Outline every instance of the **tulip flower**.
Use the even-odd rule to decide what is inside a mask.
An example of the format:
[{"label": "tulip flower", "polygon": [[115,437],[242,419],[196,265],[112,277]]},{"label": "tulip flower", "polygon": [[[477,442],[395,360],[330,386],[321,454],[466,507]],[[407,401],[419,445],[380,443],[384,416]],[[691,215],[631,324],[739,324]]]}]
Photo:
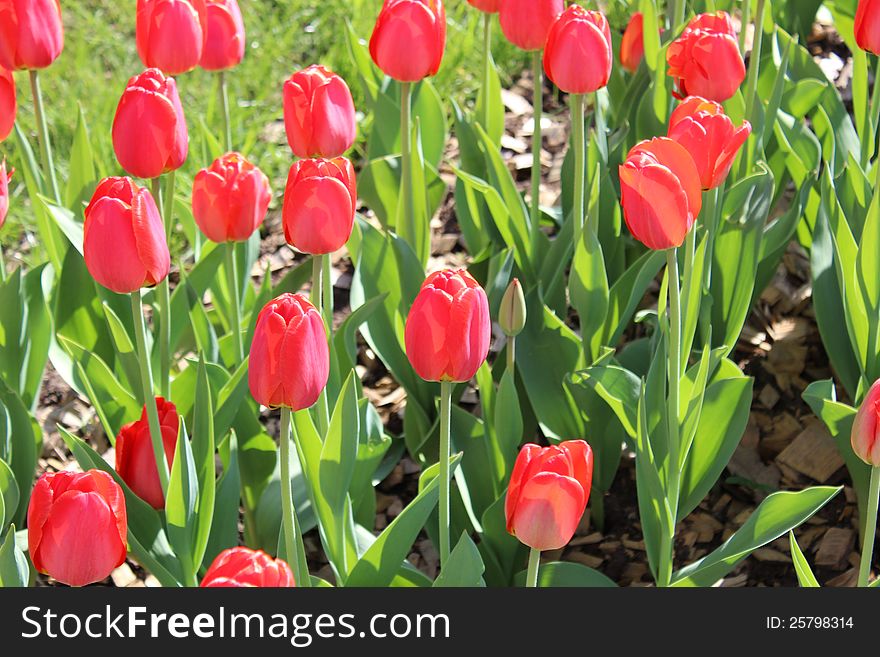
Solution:
[{"label": "tulip flower", "polygon": [[251,348],[248,374],[251,393],[257,402],[268,407],[285,407],[297,411],[313,405],[326,384],[329,373],[329,353],[323,322],[320,315],[311,303],[299,294],[285,293],[268,303],[261,311],[257,319]]},{"label": "tulip flower", "polygon": [[188,151],[188,133],[183,111],[174,79],[165,77],[159,69],[151,68],[130,79],[117,107],[112,129],[112,140],[117,159],[122,167],[130,174],[142,178],[155,178],[166,172],[176,170],[185,162]]},{"label": "tulip flower", "polygon": [[199,171],[193,181],[192,208],[195,221],[203,233],[213,242],[246,241],[259,226],[265,217],[271,197],[268,179],[262,171],[238,153],[229,153],[217,159],[208,167]]},{"label": "tulip flower", "polygon": [[[116,438],[115,449],[115,470],[133,492],[155,509],[164,509],[165,501],[154,456],[147,414],[147,409],[145,405],[140,419],[122,427]],[[167,465],[171,468],[178,438],[179,428],[179,418],[175,404],[157,396],[156,403]]]},{"label": "tulip flower", "polygon": [[15,122],[17,111],[16,88],[12,72],[0,66],[0,142],[4,141],[11,133]]},{"label": "tulip flower", "polygon": [[199,66],[206,70],[213,71],[225,70],[237,66],[243,59],[245,48],[245,29],[237,0],[206,0],[206,39]]},{"label": "tulip flower", "polygon": [[282,558],[274,559],[263,551],[242,547],[233,547],[225,550],[218,555],[208,569],[200,585],[202,587],[295,587],[294,577],[290,567]]},{"label": "tulip flower", "polygon": [[59,0],[1,0],[0,5],[0,67],[12,70],[37,70],[50,66],[61,53],[64,45],[64,35]]},{"label": "tulip flower", "polygon": [[136,42],[138,53],[145,67],[159,69],[167,75],[178,75],[194,69],[201,61],[207,38],[207,13],[205,0],[138,0],[137,5],[136,32]]},{"label": "tulip flower", "polygon": [[9,205],[9,193],[8,184],[12,177],[14,170],[12,170],[7,174],[5,158],[4,160],[0,161],[0,228],[4,225],[8,211]]},{"label": "tulip flower", "polygon": [[875,54],[880,53],[880,2],[877,0],[859,0],[855,16],[854,31],[856,42],[859,48]]},{"label": "tulip flower", "polygon": [[637,70],[644,56],[643,21],[643,14],[640,12],[635,12],[632,16],[624,32],[620,46],[620,61],[623,68],[632,73]]},{"label": "tulip flower", "polygon": [[387,75],[401,82],[414,82],[435,75],[439,69],[445,48],[446,34],[446,15],[442,0],[385,0],[378,17],[370,40],[369,49],[373,61]]},{"label": "tulip flower", "polygon": [[430,381],[464,382],[472,378],[487,357],[491,333],[491,324],[486,293],[466,270],[445,270],[430,274],[423,283],[406,320],[405,335],[406,352],[410,362],[421,378]]},{"label": "tulip flower", "polygon": [[340,156],[353,146],[356,135],[356,123],[354,103],[349,88],[342,78],[323,66],[314,65],[295,73],[283,84],[284,119],[288,142],[294,154],[299,158],[318,157],[331,158]]},{"label": "tulip flower", "polygon": [[357,195],[354,169],[348,159],[340,157],[332,160],[317,159],[296,161],[290,169],[286,187],[282,212],[284,232],[287,242],[304,253],[317,254],[330,253],[342,247],[350,237],[355,214]]},{"label": "tulip flower", "polygon": [[83,249],[86,267],[97,282],[109,289],[121,294],[132,292],[141,288],[154,286],[167,276],[170,265],[170,256],[160,215],[153,197],[147,189],[140,187],[129,178],[109,177],[100,182],[85,212]]},{"label": "tulip flower", "polygon": [[563,12],[565,8],[563,0],[503,0],[499,13],[500,24],[503,33],[508,40],[520,49],[528,51],[543,50],[551,29],[558,16]]},{"label": "tulip flower", "polygon": [[868,495],[867,521],[863,533],[863,544],[861,553],[858,586],[863,587],[868,585],[870,575],[880,496],[880,379],[871,385],[859,408],[853,421],[851,433],[851,443],[853,451],[859,458],[871,467],[871,471]]},{"label": "tulip flower", "polygon": [[697,95],[718,102],[722,102],[732,97],[745,78],[746,71],[730,16],[725,12],[718,12],[701,14],[692,19],[680,36],[669,45],[667,52],[667,74],[675,79],[679,97]]},{"label": "tulip flower", "polygon": [[127,548],[127,520],[125,502],[122,490],[108,473],[93,468],[85,473],[61,472],[43,474],[37,481],[31,494],[27,516],[29,553],[35,569],[71,586],[81,586],[103,580],[117,567],[125,561]]},{"label": "tulip flower", "polygon": [[732,120],[724,113],[721,104],[696,96],[692,96],[687,98],[674,109],[670,118],[668,136],[683,146],[691,155],[697,167],[703,190],[715,189],[725,180],[740,148],[751,133],[751,124],[745,120],[739,128],[734,127]]},{"label": "tulip flower", "polygon": [[550,30],[544,50],[544,68],[547,75],[562,91],[571,94],[581,94],[592,93],[606,85],[610,76],[612,61],[612,49],[610,29],[605,16],[600,12],[586,10],[578,5],[571,5],[555,22]]},{"label": "tulip flower", "polygon": [[625,161],[619,168],[621,199],[626,224],[634,237],[651,249],[662,250],[680,246],[699,213],[702,201],[700,177],[694,160],[685,148],[669,138],[659,137],[637,143],[630,151]]},{"label": "tulip flower", "polygon": [[466,0],[470,5],[482,12],[490,14],[494,13],[498,13],[504,0]]}]

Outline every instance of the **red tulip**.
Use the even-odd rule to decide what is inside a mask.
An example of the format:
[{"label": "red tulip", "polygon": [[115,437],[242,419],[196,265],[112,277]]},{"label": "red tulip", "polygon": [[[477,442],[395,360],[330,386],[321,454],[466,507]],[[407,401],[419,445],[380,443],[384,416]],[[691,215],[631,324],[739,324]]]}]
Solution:
[{"label": "red tulip", "polygon": [[735,128],[730,118],[725,114],[721,105],[697,96],[691,96],[686,99],[672,112],[668,136],[683,146],[693,158],[700,176],[702,188],[706,190],[719,186],[726,178],[739,150],[751,132],[751,124],[746,120],[739,128]]},{"label": "red tulip", "polygon": [[243,59],[245,48],[245,29],[237,0],[207,0],[206,8],[207,16],[206,40],[200,63],[203,69],[214,71],[232,68],[238,65]]},{"label": "red tulip", "polygon": [[438,73],[444,51],[446,38],[446,16],[442,0],[385,0],[377,20],[369,45],[372,60],[384,73],[401,82],[415,82]]},{"label": "red tulip", "polygon": [[292,75],[285,83],[283,89],[284,120],[289,145],[298,158],[316,157],[332,158],[340,156],[353,145],[356,135],[355,109],[350,90],[342,78],[323,66],[313,65]]},{"label": "red tulip", "polygon": [[290,567],[282,558],[274,559],[263,551],[242,547],[234,547],[223,551],[215,559],[207,571],[200,585],[202,587],[295,587],[294,577]]},{"label": "red tulip", "polygon": [[238,153],[228,153],[214,161],[210,167],[200,170],[196,175],[193,183],[192,202],[193,216],[201,231],[211,240],[218,243],[229,241],[246,241],[264,219],[271,197],[268,178],[255,166]]},{"label": "red tulip", "polygon": [[498,13],[504,0],[467,0],[470,5],[483,12],[488,13]]},{"label": "red tulip", "polygon": [[349,238],[352,230],[357,200],[355,173],[350,161],[343,157],[331,160],[317,159],[298,160],[291,166],[286,186],[282,212],[283,224],[286,241],[304,253],[323,254],[335,251],[343,246]]},{"label": "red tulip", "polygon": [[0,142],[6,139],[11,133],[15,122],[17,110],[16,91],[15,82],[11,72],[0,66]]},{"label": "red tulip", "polygon": [[117,159],[122,167],[130,174],[142,178],[155,178],[166,172],[178,169],[186,159],[188,151],[188,133],[183,111],[174,79],[165,77],[160,70],[152,68],[146,70],[140,75],[130,79],[117,107],[112,129],[112,140]]},{"label": "red tulip", "polygon": [[632,16],[624,32],[620,46],[620,59],[622,67],[630,72],[635,72],[638,68],[644,56],[643,23],[643,14],[640,12],[635,12]]},{"label": "red tulip", "polygon": [[862,49],[874,53],[880,53],[880,3],[876,0],[859,0],[855,16],[854,31],[857,45]]},{"label": "red tulip", "polygon": [[[133,492],[155,509],[164,509],[165,502],[156,465],[148,421],[146,407],[144,407],[140,419],[122,427],[116,439],[115,450],[115,470]],[[169,470],[172,465],[179,432],[179,417],[175,405],[161,397],[157,397],[156,402],[165,454]]]},{"label": "red tulip", "polygon": [[565,8],[563,0],[503,0],[500,8],[499,17],[502,31],[507,39],[520,49],[530,51],[543,49],[553,25],[557,18]]},{"label": "red tulip", "polygon": [[508,488],[505,504],[507,530],[527,546],[542,551],[562,548],[571,540],[587,505],[591,488],[593,465],[593,456],[590,446],[582,440],[569,440],[558,445],[543,448],[535,444],[524,444],[516,460]]},{"label": "red tulip", "polygon": [[730,16],[725,12],[720,12],[701,14],[692,19],[681,35],[670,44],[667,51],[668,74],[674,78],[678,89],[678,96],[698,95],[714,101],[722,102],[732,97],[744,79],[746,71]]},{"label": "red tulip", "polygon": [[872,385],[857,412],[853,422],[851,434],[851,442],[853,450],[860,459],[872,467],[880,467],[880,425],[880,385],[880,379]]},{"label": "red tulip", "polygon": [[50,66],[61,53],[64,45],[64,35],[59,0],[0,0],[0,67],[12,70],[41,69]]},{"label": "red tulip", "polygon": [[548,76],[562,91],[572,94],[581,94],[592,93],[606,85],[610,76],[612,61],[612,45],[609,25],[604,15],[597,11],[588,11],[577,5],[573,5],[560,15],[550,30],[544,50],[544,67]]},{"label": "red tulip", "polygon": [[315,307],[303,295],[286,293],[267,303],[258,316],[251,346],[248,372],[250,391],[257,402],[268,407],[288,407],[295,411],[312,406],[327,383],[329,372],[329,351],[323,320]]},{"label": "red tulip", "polygon": [[418,375],[425,380],[463,382],[471,379],[487,357],[491,333],[491,324],[487,298],[483,289],[466,270],[445,270],[430,274],[423,283],[406,320],[405,331],[405,348],[410,362]]},{"label": "red tulip", "polygon": [[161,69],[166,75],[177,75],[191,70],[199,65],[205,47],[207,35],[207,13],[205,0],[137,0],[136,39],[138,53],[145,67]]},{"label": "red tulip", "polygon": [[0,228],[4,225],[9,206],[9,195],[8,184],[12,177],[14,170],[12,170],[7,174],[5,158],[4,160],[0,161]]},{"label": "red tulip", "polygon": [[619,167],[621,198],[626,223],[634,237],[652,249],[659,250],[680,246],[692,226],[701,209],[701,187],[699,173],[692,157],[684,147],[669,138],[659,137],[643,141],[631,149],[623,165]]},{"label": "red tulip", "polygon": [[29,503],[27,520],[29,554],[36,570],[71,586],[81,586],[106,579],[113,570],[124,562],[126,557],[127,520],[125,502],[121,487],[104,471],[93,469],[83,473],[61,472],[43,474],[35,484]]},{"label": "red tulip", "polygon": [[157,207],[149,190],[140,187],[129,178],[111,177],[103,180],[98,186],[85,212],[83,249],[86,267],[98,283],[120,294],[129,293],[145,286],[154,286],[169,274],[170,256],[166,241],[165,230]]}]

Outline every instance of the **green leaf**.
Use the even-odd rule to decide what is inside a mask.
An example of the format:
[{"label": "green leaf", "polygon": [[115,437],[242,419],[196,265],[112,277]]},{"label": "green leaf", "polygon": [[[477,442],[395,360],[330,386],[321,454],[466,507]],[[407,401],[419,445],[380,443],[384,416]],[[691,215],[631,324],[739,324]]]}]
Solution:
[{"label": "green leaf", "polygon": [[196,545],[195,540],[196,529],[195,525],[199,502],[199,483],[191,447],[182,418],[172,466],[165,505],[166,522],[169,540],[180,562],[186,582],[193,583],[196,573],[195,561]]},{"label": "green leaf", "polygon": [[29,568],[27,558],[23,552],[17,547],[15,539],[15,528],[13,524],[7,532],[0,548],[0,588],[18,588],[27,587],[29,582]]},{"label": "green leaf", "polygon": [[331,419],[329,428],[320,453],[319,478],[322,494],[335,515],[340,516],[340,526],[346,498],[356,464],[360,429],[360,417],[356,381],[356,373],[352,370],[347,378],[339,395]]},{"label": "green leaf", "polygon": [[[538,575],[538,586],[544,588],[572,587],[607,588],[617,587],[616,583],[601,572],[578,563],[554,561],[556,562],[541,563]],[[516,586],[525,586],[526,572],[522,571],[516,575]]]},{"label": "green leaf", "polygon": [[496,453],[496,480],[499,484],[503,482],[512,470],[523,436],[524,427],[519,399],[513,373],[507,369],[499,382],[495,402],[495,408],[493,428],[495,439],[492,446]]},{"label": "green leaf", "polygon": [[577,385],[587,385],[593,388],[611,408],[617,416],[629,436],[635,438],[637,433],[638,415],[638,406],[641,387],[641,379],[624,367],[612,366],[595,366],[579,371],[572,375],[572,382]]},{"label": "green leaf", "polygon": [[97,178],[91,145],[82,105],[78,105],[78,119],[69,156],[69,175],[66,186],[65,199],[65,205],[77,214],[81,209],[82,203],[89,198]]},{"label": "green leaf", "polygon": [[4,531],[7,524],[11,523],[14,515],[18,507],[20,498],[18,485],[15,480],[15,476],[12,470],[4,460],[0,459],[0,534]]},{"label": "green leaf", "polygon": [[17,509],[7,506],[5,513],[5,523],[13,522],[21,526],[24,522],[42,440],[42,429],[26,408],[18,395],[0,378],[0,447],[0,454],[9,466],[14,475],[18,490],[19,496]]},{"label": "green leaf", "polygon": [[821,587],[811,569],[808,562],[798,544],[793,531],[789,531],[790,547],[793,564],[801,587]]},{"label": "green leaf", "polygon": [[[488,56],[488,85],[480,85],[477,95],[476,108],[474,118],[480,120],[488,114],[488,124],[483,126],[487,134],[495,143],[499,143],[504,132],[505,126],[505,111],[502,99],[502,88],[496,65],[490,49]],[[491,21],[491,15],[485,15],[484,20]]]},{"label": "green leaf", "polygon": [[708,555],[676,572],[673,577],[673,586],[712,586],[754,550],[774,540],[802,523],[824,506],[842,487],[817,486],[794,492],[776,492],[767,497],[752,514],[743,526],[718,548]]},{"label": "green leaf", "polygon": [[241,489],[241,481],[239,469],[237,439],[233,431],[228,438],[228,461],[225,465],[223,474],[217,483],[210,534],[203,560],[203,566],[211,563],[222,550],[238,545],[239,533],[238,529]]},{"label": "green leaf", "polygon": [[482,578],[485,567],[477,547],[466,533],[462,533],[458,542],[451,552],[448,559],[441,572],[433,583],[433,587],[479,587],[485,585]]},{"label": "green leaf", "polygon": [[214,416],[211,392],[204,360],[200,357],[193,414],[194,415],[192,444],[193,466],[197,473],[198,494],[194,520],[195,524],[193,551],[193,568],[196,573],[201,566],[210,535],[215,506],[216,482]]},{"label": "green leaf", "polygon": [[596,338],[600,335],[599,329],[604,324],[608,307],[609,293],[608,283],[603,253],[598,238],[590,227],[586,227],[582,232],[582,238],[576,246],[569,281],[569,292],[572,306],[577,310],[581,325],[581,332],[584,337],[585,347],[589,352],[588,360],[595,356],[601,346]]}]

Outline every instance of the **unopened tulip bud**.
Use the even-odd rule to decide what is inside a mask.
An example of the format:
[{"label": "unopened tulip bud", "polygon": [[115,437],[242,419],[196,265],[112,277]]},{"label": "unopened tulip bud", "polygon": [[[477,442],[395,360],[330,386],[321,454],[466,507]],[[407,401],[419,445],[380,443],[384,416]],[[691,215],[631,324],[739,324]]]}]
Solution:
[{"label": "unopened tulip bud", "polygon": [[548,77],[564,92],[574,94],[592,93],[606,85],[610,75],[612,64],[612,47],[610,29],[605,16],[600,12],[586,10],[578,5],[573,5],[560,15],[550,30],[544,50],[543,64]]},{"label": "unopened tulip bud", "polygon": [[499,323],[504,333],[509,337],[516,337],[523,329],[526,322],[527,313],[524,295],[521,284],[516,277],[510,283],[505,292],[501,301],[499,312]]},{"label": "unopened tulip bud", "polygon": [[138,53],[145,67],[161,69],[166,75],[177,75],[191,70],[200,64],[207,37],[207,14],[205,0],[138,0],[137,5],[136,32],[136,42]]},{"label": "unopened tulip bud", "polygon": [[207,0],[206,9],[206,27],[207,37],[201,59],[200,66],[206,70],[216,71],[228,69],[238,65],[243,59],[245,48],[245,29],[237,0]]},{"label": "unopened tulip bud", "polygon": [[446,35],[446,15],[442,0],[385,0],[375,25],[369,44],[370,54],[375,64],[387,75],[401,82],[415,82],[436,74],[439,69],[445,49]]},{"label": "unopened tulip bud", "polygon": [[851,440],[852,447],[855,453],[862,461],[874,467],[880,467],[880,379],[871,386],[856,415],[852,425]]}]

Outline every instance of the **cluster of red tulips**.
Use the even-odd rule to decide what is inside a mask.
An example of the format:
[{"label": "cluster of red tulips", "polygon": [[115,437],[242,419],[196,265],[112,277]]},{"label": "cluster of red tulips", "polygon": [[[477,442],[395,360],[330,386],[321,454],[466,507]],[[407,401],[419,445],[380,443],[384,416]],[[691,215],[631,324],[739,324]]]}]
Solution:
[{"label": "cluster of red tulips", "polygon": [[[530,549],[526,584],[538,584],[540,554],[569,544],[602,475],[599,442],[607,428],[617,464],[621,441],[630,440],[639,460],[639,484],[655,501],[650,519],[642,519],[658,584],[668,585],[693,573],[673,574],[675,521],[688,512],[688,462],[711,386],[742,377],[724,374],[731,344],[712,339],[723,331],[710,312],[727,301],[716,294],[714,306],[705,300],[719,259],[715,244],[723,238],[723,192],[738,161],[745,172],[750,165],[742,151],[751,136],[755,83],[747,91],[746,110],[726,111],[724,104],[739,93],[747,72],[731,16],[722,10],[694,15],[689,21],[675,8],[660,36],[656,16],[633,13],[615,57],[611,28],[603,13],[561,0],[467,0],[486,16],[498,13],[503,36],[534,57],[534,139],[529,213],[522,212],[522,225],[508,229],[485,204],[511,254],[504,266],[492,261],[492,276],[504,269],[501,289],[480,269],[430,272],[410,302],[386,323],[398,331],[409,368],[424,382],[439,383],[423,389],[429,415],[439,396],[435,427],[427,416],[423,429],[438,469],[421,487],[436,486],[437,532],[431,531],[443,569],[454,568],[452,502],[459,500],[473,517],[462,479],[458,481],[460,500],[451,486],[464,472],[452,449],[464,421],[451,412],[457,388],[477,377],[482,398],[495,384],[519,422],[526,392],[550,447],[512,437],[512,453],[492,457],[507,531]],[[344,413],[345,398],[328,399],[329,381],[342,376],[334,332],[329,255],[366,238],[359,227],[356,165],[346,155],[359,132],[352,93],[344,80],[325,66],[312,65],[289,76],[282,88],[284,126],[292,156],[281,208],[284,239],[312,262],[311,292],[260,296],[251,320],[242,313],[254,292],[241,284],[246,263],[244,246],[262,225],[273,197],[268,176],[233,147],[225,75],[244,59],[245,26],[236,0],[137,0],[136,49],[144,67],[122,90],[110,133],[118,165],[129,177],[112,176],[98,182],[83,214],[81,253],[93,281],[118,295],[129,295],[134,342],[125,335],[140,387],[131,396],[143,402],[141,418],[122,426],[115,437],[115,469],[44,473],[34,486],[27,509],[28,550],[35,570],[77,587],[103,580],[128,557],[132,494],[157,512],[166,510],[169,535],[182,530],[173,518],[196,466],[172,389],[171,237],[176,228],[175,174],[192,155],[178,78],[197,67],[218,72],[226,152],[196,174],[191,187],[191,216],[211,248],[223,251],[233,373],[243,364],[252,400],[280,413],[280,539],[276,559],[262,550],[225,545],[208,568],[199,570],[204,544],[183,560],[182,584],[195,586],[303,586],[310,579],[291,485],[293,459],[298,457],[338,579],[357,579],[360,555],[345,525],[352,518],[347,486],[339,506],[323,501],[325,470],[311,468],[315,454],[342,450],[330,437]],[[368,48],[401,112],[396,222],[383,226],[395,253],[387,258],[424,265],[431,250],[421,140],[435,127],[413,119],[415,85],[439,72],[448,28],[442,0],[384,0]],[[619,208],[633,238],[648,248],[639,266],[657,266],[645,277],[641,294],[665,261],[666,269],[647,354],[652,366],[637,376],[592,345],[592,330],[613,348],[623,329],[602,327],[611,301],[603,251],[609,153],[619,146]],[[61,54],[64,41],[59,0],[0,0],[0,142],[13,132],[17,101],[12,71],[30,71],[47,194],[61,202],[37,74]],[[577,424],[591,442],[555,429],[527,379],[543,365],[534,335],[566,290],[533,273],[572,258],[568,294],[580,320],[582,338],[574,339],[586,397],[574,397],[560,378],[550,392],[605,419]],[[568,252],[546,251],[540,203],[542,76],[569,96],[572,170]],[[666,78],[676,102],[666,103],[665,134],[610,147],[603,117],[616,58],[627,76],[636,76],[663,36]],[[880,466],[880,382],[865,397],[852,428],[852,449],[876,473]],[[862,0],[854,25],[859,46],[880,52],[880,5]],[[494,377],[487,365],[494,313],[503,334],[507,358],[503,373]],[[0,226],[8,213],[10,179],[5,163],[0,165]],[[500,214],[512,216],[522,203],[521,196],[504,196]],[[213,492],[214,436],[206,459]],[[158,362],[151,358],[150,318],[158,344]],[[143,288],[153,288],[150,313],[144,314]],[[474,125],[488,129],[488,100]],[[350,480],[354,461],[333,461]],[[303,446],[310,430],[319,436],[318,447]],[[874,520],[880,476],[872,483]],[[589,107],[594,123],[592,136],[584,128]],[[414,400],[406,422],[418,422]],[[487,36],[485,72],[491,61]]]}]

